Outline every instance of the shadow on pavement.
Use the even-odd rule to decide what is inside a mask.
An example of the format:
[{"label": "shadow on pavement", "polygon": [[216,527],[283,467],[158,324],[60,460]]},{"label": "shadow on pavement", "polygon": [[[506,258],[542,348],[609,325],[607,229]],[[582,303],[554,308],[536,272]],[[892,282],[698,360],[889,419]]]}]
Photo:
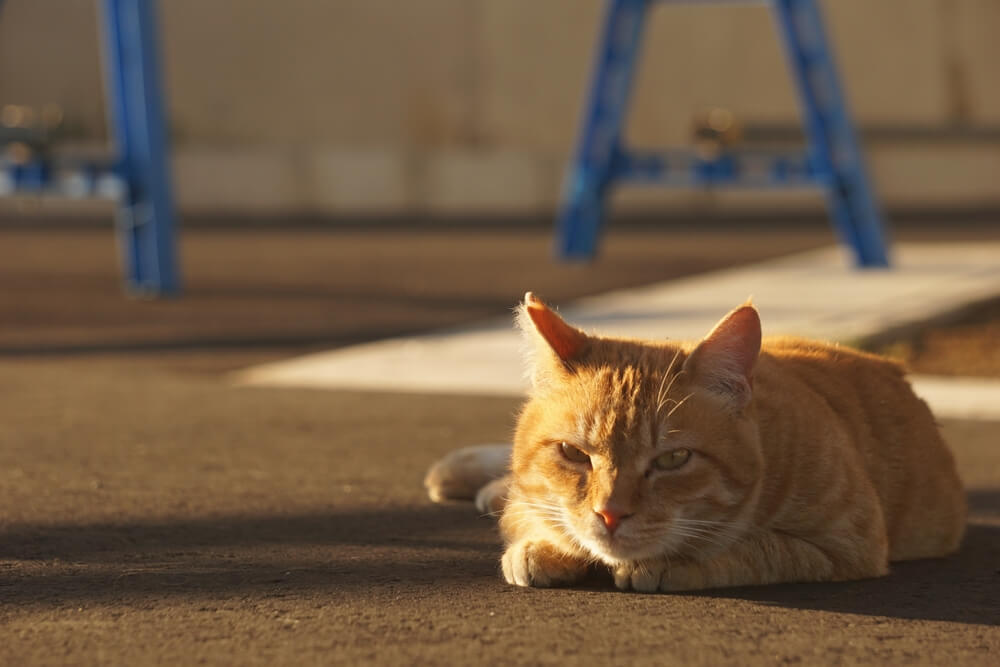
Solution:
[{"label": "shadow on pavement", "polygon": [[785,584],[765,587],[736,589],[711,593],[712,597],[741,599],[788,608],[825,611],[896,618],[945,621],[996,626],[1000,625],[1000,532],[1000,526],[971,524],[968,529],[964,544],[959,553],[948,558],[894,563],[889,576],[879,579],[853,582],[822,584]]},{"label": "shadow on pavement", "polygon": [[55,560],[73,562],[116,562],[128,554],[198,549],[255,547],[265,545],[334,547],[342,545],[465,550],[493,553],[499,549],[492,522],[477,516],[471,505],[457,505],[350,509],[338,512],[265,516],[227,516],[207,518],[77,524],[10,525],[0,531],[0,559],[33,560]]},{"label": "shadow on pavement", "polygon": [[981,517],[985,517],[1000,518],[1000,489],[975,489],[969,491],[967,495],[970,515]]},{"label": "shadow on pavement", "polygon": [[417,588],[467,580],[495,580],[498,541],[491,522],[480,517],[467,506],[441,507],[426,506],[263,517],[228,517],[141,522],[11,526],[0,532],[0,604],[59,606],[117,602],[135,604],[168,596],[211,598],[251,595],[334,595],[388,587]]},{"label": "shadow on pavement", "polygon": [[[227,517],[112,523],[8,526],[0,535],[0,597],[5,603],[56,606],[117,600],[131,603],[173,595],[213,598],[237,595],[336,595],[391,588],[401,591],[445,587],[460,595],[475,587],[477,595],[492,595],[501,587],[496,569],[500,549],[493,523],[477,516],[468,505],[428,506],[373,508],[285,516]],[[1000,526],[972,523],[960,554],[943,559],[895,563],[889,577],[866,581],[819,584],[793,584],[714,591],[685,595],[742,600],[779,607],[895,618],[945,621],[1000,626]],[[997,508],[1000,491],[971,493],[971,506]],[[578,594],[592,594],[596,589],[615,594],[607,576],[595,575]]]}]

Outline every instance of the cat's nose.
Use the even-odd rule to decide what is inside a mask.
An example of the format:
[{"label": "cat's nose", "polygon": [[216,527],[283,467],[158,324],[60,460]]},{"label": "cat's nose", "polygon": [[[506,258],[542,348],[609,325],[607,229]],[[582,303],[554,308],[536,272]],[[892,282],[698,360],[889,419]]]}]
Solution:
[{"label": "cat's nose", "polygon": [[609,507],[598,510],[594,512],[601,517],[610,535],[615,533],[621,521],[631,515]]}]

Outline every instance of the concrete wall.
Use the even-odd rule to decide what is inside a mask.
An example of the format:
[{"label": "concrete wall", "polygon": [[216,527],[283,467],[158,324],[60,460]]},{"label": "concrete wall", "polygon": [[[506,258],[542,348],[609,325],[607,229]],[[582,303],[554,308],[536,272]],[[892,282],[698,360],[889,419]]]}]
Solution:
[{"label": "concrete wall", "polygon": [[[603,2],[595,0],[160,0],[179,199],[187,210],[310,211],[324,213],[536,213],[551,210],[557,198],[562,169],[573,142]],[[995,0],[830,0],[824,4],[850,101],[859,123],[943,127],[958,123],[1000,126],[1000,3]],[[769,13],[762,7],[680,6],[658,8],[649,27],[627,134],[632,142],[648,146],[688,144],[693,113],[711,106],[729,107],[746,123],[796,123],[799,113]],[[95,0],[8,0],[0,16],[0,103],[61,104],[71,128],[82,141],[105,137]],[[882,196],[891,205],[1000,204],[1000,143],[871,143],[868,153]],[[619,205],[693,208],[798,206],[819,204],[816,195],[778,195],[651,190],[621,192]]]}]

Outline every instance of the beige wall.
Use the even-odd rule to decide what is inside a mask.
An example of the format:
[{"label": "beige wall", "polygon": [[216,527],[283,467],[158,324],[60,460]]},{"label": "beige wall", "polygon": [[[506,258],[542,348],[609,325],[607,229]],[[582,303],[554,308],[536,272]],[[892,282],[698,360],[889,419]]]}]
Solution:
[{"label": "beige wall", "polygon": [[[325,212],[534,212],[548,210],[556,201],[563,163],[573,143],[603,2],[591,0],[160,0],[178,186],[182,206],[192,209],[302,209]],[[942,126],[957,122],[1000,124],[1000,2],[989,0],[830,0],[824,4],[849,98],[859,122]],[[746,122],[795,122],[799,114],[769,13],[762,7],[679,6],[657,8],[649,25],[627,135],[644,146],[686,144],[693,112],[712,106],[728,106]],[[71,125],[83,138],[104,139],[104,123],[94,0],[8,0],[0,16],[0,103],[61,104]],[[1000,145],[872,145],[871,162],[883,196],[891,204],[1000,202]],[[721,195],[658,191],[623,193],[622,205],[654,204],[686,207],[767,206],[803,202],[802,197]]]}]

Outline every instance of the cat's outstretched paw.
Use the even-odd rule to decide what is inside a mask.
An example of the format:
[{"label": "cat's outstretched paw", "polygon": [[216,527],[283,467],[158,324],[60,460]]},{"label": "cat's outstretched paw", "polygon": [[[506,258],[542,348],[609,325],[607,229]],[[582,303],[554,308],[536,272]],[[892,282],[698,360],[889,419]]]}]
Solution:
[{"label": "cat's outstretched paw", "polygon": [[578,580],[585,574],[587,567],[585,563],[573,557],[560,552],[550,545],[544,543],[522,540],[511,545],[504,553],[501,563],[504,577],[507,583],[519,586],[549,587],[573,583]]},{"label": "cat's outstretched paw", "polygon": [[622,590],[631,590],[648,593],[660,591],[665,592],[695,590],[708,587],[703,569],[696,563],[685,562],[671,563],[664,561],[644,561],[623,564],[615,568],[613,572],[616,587]]}]

